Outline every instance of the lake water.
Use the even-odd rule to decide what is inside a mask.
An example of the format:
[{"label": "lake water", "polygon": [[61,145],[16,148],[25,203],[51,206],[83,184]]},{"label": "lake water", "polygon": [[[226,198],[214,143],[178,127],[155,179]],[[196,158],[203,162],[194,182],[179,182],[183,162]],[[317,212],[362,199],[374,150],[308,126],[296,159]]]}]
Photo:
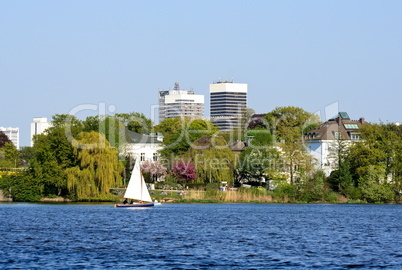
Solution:
[{"label": "lake water", "polygon": [[118,209],[109,204],[12,204],[0,204],[0,269],[7,269],[346,269],[350,268],[377,269],[381,268],[402,269],[402,205],[367,205],[293,204],[167,204],[149,209]]}]

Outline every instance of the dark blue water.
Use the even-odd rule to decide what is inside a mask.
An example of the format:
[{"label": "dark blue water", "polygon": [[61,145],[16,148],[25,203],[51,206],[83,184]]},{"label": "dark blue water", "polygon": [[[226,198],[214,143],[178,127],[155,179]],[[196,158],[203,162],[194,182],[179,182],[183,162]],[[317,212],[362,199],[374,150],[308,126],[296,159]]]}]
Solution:
[{"label": "dark blue water", "polygon": [[110,205],[60,205],[38,204],[0,204],[0,269],[7,269],[346,269],[350,268],[377,269],[381,268],[402,269],[402,205],[352,205],[230,204],[202,204],[186,205],[168,204],[149,209],[117,209]]}]

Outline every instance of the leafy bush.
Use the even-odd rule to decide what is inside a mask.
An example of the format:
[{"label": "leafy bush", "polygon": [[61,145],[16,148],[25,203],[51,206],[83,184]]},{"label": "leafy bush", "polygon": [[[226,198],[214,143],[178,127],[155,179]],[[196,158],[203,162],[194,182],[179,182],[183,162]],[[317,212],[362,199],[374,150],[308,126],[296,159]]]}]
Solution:
[{"label": "leafy bush", "polygon": [[206,189],[205,196],[208,198],[216,198],[219,194],[219,187],[220,187],[219,183],[210,183],[206,185]]},{"label": "leafy bush", "polygon": [[5,195],[7,196],[11,195],[13,201],[26,202],[33,202],[38,201],[42,198],[41,190],[40,186],[30,177],[26,175],[13,175],[11,176],[6,176],[1,178],[0,189],[3,189]]},{"label": "leafy bush", "polygon": [[387,185],[381,184],[377,184],[379,185],[374,185],[369,188],[365,188],[362,192],[362,197],[370,203],[386,203],[392,201],[394,198],[394,193]]},{"label": "leafy bush", "polygon": [[325,196],[325,201],[329,203],[337,203],[338,201],[338,194],[335,192],[331,192],[333,191],[326,193]]},{"label": "leafy bush", "polygon": [[282,184],[275,189],[274,190],[274,194],[275,196],[279,196],[283,198],[286,194],[289,197],[293,198],[296,197],[297,193],[297,192],[296,188],[292,185],[285,183],[283,184]]},{"label": "leafy bush", "polygon": [[349,198],[353,200],[358,200],[362,198],[362,192],[360,188],[353,186],[348,186],[343,189],[343,194],[347,196]]}]

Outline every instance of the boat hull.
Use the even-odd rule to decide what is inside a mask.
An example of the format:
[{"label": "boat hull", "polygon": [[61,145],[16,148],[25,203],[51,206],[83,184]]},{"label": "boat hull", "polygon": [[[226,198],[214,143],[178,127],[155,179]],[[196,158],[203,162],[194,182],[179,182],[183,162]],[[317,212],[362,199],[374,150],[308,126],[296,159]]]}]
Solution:
[{"label": "boat hull", "polygon": [[127,208],[140,207],[153,207],[154,205],[154,203],[135,203],[133,204],[115,204],[114,208],[115,207]]}]

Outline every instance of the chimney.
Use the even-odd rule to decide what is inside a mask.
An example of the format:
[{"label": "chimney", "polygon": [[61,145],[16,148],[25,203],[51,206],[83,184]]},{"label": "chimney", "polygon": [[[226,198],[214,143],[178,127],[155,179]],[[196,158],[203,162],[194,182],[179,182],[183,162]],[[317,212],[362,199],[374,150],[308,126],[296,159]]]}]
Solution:
[{"label": "chimney", "polygon": [[359,120],[359,121],[361,124],[365,124],[366,123],[364,118],[362,116]]},{"label": "chimney", "polygon": [[342,123],[342,119],[340,116],[336,118],[336,121],[338,124],[339,127]]}]

